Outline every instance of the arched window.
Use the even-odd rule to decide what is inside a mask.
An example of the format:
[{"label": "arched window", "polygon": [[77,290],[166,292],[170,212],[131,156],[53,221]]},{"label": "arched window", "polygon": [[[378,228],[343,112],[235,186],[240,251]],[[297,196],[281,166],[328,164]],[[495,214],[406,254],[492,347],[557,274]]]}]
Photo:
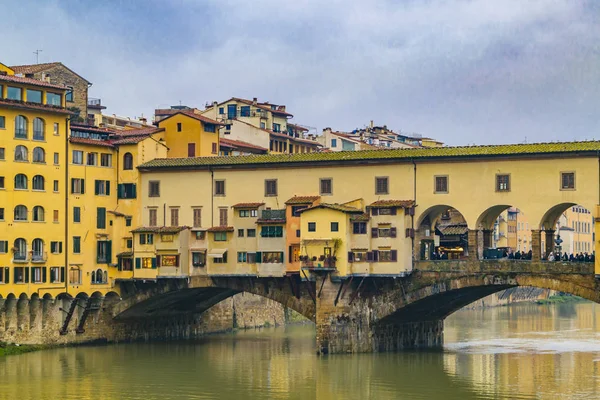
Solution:
[{"label": "arched window", "polygon": [[45,122],[43,119],[39,118],[35,118],[33,122],[33,139],[36,140],[44,140],[45,138]]},{"label": "arched window", "polygon": [[28,161],[28,148],[22,145],[19,145],[15,147],[15,151],[14,160],[17,161]]},{"label": "arched window", "polygon": [[91,283],[94,284],[96,283],[96,273],[97,272],[93,271],[91,273]]},{"label": "arched window", "polygon": [[129,153],[125,153],[123,157],[123,169],[126,170],[132,170],[133,168],[133,158],[132,154],[128,152]]},{"label": "arched window", "polygon": [[33,150],[33,162],[42,163],[46,162],[45,161],[45,152],[43,148],[39,147],[35,147]]},{"label": "arched window", "polygon": [[28,217],[28,211],[26,206],[22,205],[17,205],[14,210],[14,220],[17,221],[27,221]]},{"label": "arched window", "polygon": [[37,238],[32,241],[32,261],[43,261],[44,257],[44,243],[42,239],[38,238]]},{"label": "arched window", "polygon": [[33,208],[32,219],[33,221],[40,222],[44,222],[45,218],[44,212],[44,208],[41,206],[36,206]]},{"label": "arched window", "polygon": [[27,244],[26,240],[22,238],[19,238],[14,241],[14,246],[13,250],[14,254],[13,256],[15,260],[26,260],[27,252]]},{"label": "arched window", "polygon": [[103,271],[100,269],[99,268],[96,272],[96,283],[103,283]]},{"label": "arched window", "polygon": [[45,190],[45,181],[44,177],[40,175],[37,175],[33,177],[32,184],[32,188],[35,190]]},{"label": "arched window", "polygon": [[28,124],[27,118],[21,115],[20,115],[15,118],[15,138],[22,138],[27,139],[28,134],[27,130]]},{"label": "arched window", "polygon": [[28,183],[27,176],[23,174],[17,174],[14,179],[14,188],[17,189],[27,189],[28,187]]}]

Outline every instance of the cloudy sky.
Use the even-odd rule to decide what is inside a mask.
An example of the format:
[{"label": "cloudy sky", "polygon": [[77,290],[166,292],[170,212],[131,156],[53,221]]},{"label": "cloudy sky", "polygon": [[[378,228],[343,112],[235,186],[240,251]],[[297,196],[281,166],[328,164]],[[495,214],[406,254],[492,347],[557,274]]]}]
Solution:
[{"label": "cloudy sky", "polygon": [[414,132],[439,139],[450,145],[600,139],[600,0],[262,0],[121,0],[86,1],[64,0],[20,0],[2,4],[2,32],[0,36],[0,62],[11,65],[35,62],[34,50],[41,49],[40,62],[61,61],[94,83],[89,96],[102,98],[110,113],[133,116],[151,115],[154,109],[180,103],[200,107],[214,100],[221,101],[234,96],[260,99],[286,105],[297,123],[322,129],[329,126],[338,130],[350,130],[368,124],[370,120],[402,132]]}]

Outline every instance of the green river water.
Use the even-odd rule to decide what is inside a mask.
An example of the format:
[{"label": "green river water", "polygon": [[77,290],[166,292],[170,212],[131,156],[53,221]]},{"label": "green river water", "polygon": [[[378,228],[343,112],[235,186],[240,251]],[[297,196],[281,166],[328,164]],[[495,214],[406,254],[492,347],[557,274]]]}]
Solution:
[{"label": "green river water", "polygon": [[21,400],[81,400],[96,399],[119,400],[218,399],[567,399],[600,399],[600,305],[585,302],[543,305],[525,304],[482,310],[460,310],[445,321],[445,350],[383,354],[336,355],[321,358],[315,355],[313,327],[309,325],[257,330],[208,337],[202,341],[173,343],[125,344],[91,347],[62,348],[0,358],[0,399]]}]

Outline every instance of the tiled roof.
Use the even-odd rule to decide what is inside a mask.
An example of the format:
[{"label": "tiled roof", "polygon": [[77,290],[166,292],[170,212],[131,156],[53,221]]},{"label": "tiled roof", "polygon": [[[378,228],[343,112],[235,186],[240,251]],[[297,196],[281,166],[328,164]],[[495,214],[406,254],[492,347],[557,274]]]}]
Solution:
[{"label": "tiled roof", "polygon": [[368,207],[383,208],[400,207],[405,208],[409,208],[413,206],[415,201],[411,200],[378,200],[368,206]]},{"label": "tiled roof", "polygon": [[130,232],[137,233],[177,233],[190,228],[187,226],[170,226],[166,227],[138,227]]},{"label": "tiled roof", "polygon": [[272,224],[276,225],[285,224],[287,220],[283,219],[266,219],[258,218],[256,222],[257,224],[266,225]]},{"label": "tiled roof", "polygon": [[257,208],[265,204],[264,202],[259,202],[261,203],[256,202],[258,203],[238,203],[232,206],[232,208]]},{"label": "tiled roof", "polygon": [[60,62],[53,62],[49,63],[44,63],[38,64],[13,66],[9,67],[16,73],[27,74],[33,74],[45,71],[49,69],[57,67],[62,66],[88,83],[90,83],[89,81],[66,66]]},{"label": "tiled roof", "polygon": [[98,140],[86,138],[73,137],[69,137],[69,142],[75,144],[92,145],[96,146],[109,147],[114,147],[112,141],[108,141]]},{"label": "tiled roof", "polygon": [[296,154],[279,154],[234,156],[155,159],[139,166],[142,169],[164,169],[172,168],[181,169],[206,169],[210,167],[227,166],[270,166],[299,163],[312,166],[320,164],[373,161],[390,162],[398,161],[409,162],[414,160],[443,159],[447,158],[456,159],[465,158],[494,157],[537,156],[546,154],[551,155],[556,154],[565,155],[569,154],[576,155],[583,153],[594,154],[600,150],[600,141],[586,141],[582,142],[570,142],[469,146],[429,148],[413,148],[353,151],[300,153]]},{"label": "tiled roof", "polygon": [[133,256],[133,252],[131,251],[123,251],[125,252],[118,253],[116,256],[117,258],[122,257],[131,257]]},{"label": "tiled roof", "polygon": [[308,132],[310,130],[306,128],[297,124],[292,123],[288,122],[287,125],[292,127],[296,129],[304,132]]},{"label": "tiled roof", "polygon": [[272,136],[283,138],[302,143],[315,146],[317,147],[322,146],[321,144],[313,140],[294,137],[284,133],[267,130],[270,134]]},{"label": "tiled roof", "polygon": [[259,146],[246,142],[237,140],[233,140],[224,138],[220,138],[219,141],[219,145],[221,146],[225,146],[233,148],[242,148],[253,149],[262,151],[267,152],[268,150],[269,149]]},{"label": "tiled roof", "polygon": [[206,229],[209,232],[232,232],[234,231],[234,227],[230,226],[217,226]]},{"label": "tiled roof", "polygon": [[116,139],[111,142],[115,145],[119,145],[136,144],[144,140],[149,137],[149,135],[146,135],[142,136],[137,136],[127,137],[120,139]]},{"label": "tiled roof", "polygon": [[71,123],[70,126],[71,130],[99,133],[114,134],[118,131],[111,129],[105,128],[101,128],[93,126],[85,125],[81,124]]},{"label": "tiled roof", "polygon": [[74,114],[74,113],[64,108],[57,106],[47,105],[35,103],[20,101],[5,99],[0,99],[0,105],[10,108],[30,110],[35,110],[52,113],[57,113],[61,114],[70,115]]},{"label": "tiled roof", "polygon": [[350,221],[368,221],[370,218],[369,214],[364,213],[362,214],[354,214],[350,217]]},{"label": "tiled roof", "polygon": [[12,82],[21,84],[25,84],[43,87],[49,88],[53,88],[58,89],[65,90],[68,88],[64,85],[54,84],[40,80],[31,78],[20,77],[15,75],[0,75],[0,82]]},{"label": "tiled roof", "polygon": [[163,121],[164,121],[176,115],[181,114],[205,123],[208,123],[216,125],[223,125],[223,124],[219,122],[195,113],[193,111],[181,110],[175,110],[178,111],[158,121],[159,126]]},{"label": "tiled roof", "polygon": [[468,231],[468,227],[465,225],[447,225],[445,226],[438,226],[437,229],[444,235],[459,235],[464,234]]},{"label": "tiled roof", "polygon": [[298,211],[300,213],[319,208],[325,208],[334,210],[347,213],[362,214],[365,212],[363,210],[352,207],[339,204],[323,203],[318,204]]},{"label": "tiled roof", "polygon": [[146,127],[144,128],[130,129],[115,131],[115,134],[121,137],[133,136],[148,135],[149,135],[164,131],[164,128],[152,127]]},{"label": "tiled roof", "polygon": [[315,201],[319,200],[321,196],[294,196],[286,201],[285,204],[289,205],[298,204],[311,204]]},{"label": "tiled roof", "polygon": [[233,97],[217,105],[221,105],[231,101],[234,101],[242,103],[256,107],[264,110],[274,112],[272,113],[293,117],[293,115],[284,111],[271,109],[270,105],[266,105],[266,103],[259,103],[253,104],[255,103],[251,100],[240,98]]}]

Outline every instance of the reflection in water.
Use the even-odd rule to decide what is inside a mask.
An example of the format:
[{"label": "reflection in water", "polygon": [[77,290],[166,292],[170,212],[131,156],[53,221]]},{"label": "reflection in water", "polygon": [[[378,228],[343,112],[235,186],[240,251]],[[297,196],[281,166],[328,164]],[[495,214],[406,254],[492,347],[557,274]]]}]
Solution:
[{"label": "reflection in water", "polygon": [[58,349],[0,359],[0,399],[104,399],[108,400],[195,399],[428,399],[497,399],[600,398],[599,377],[596,370],[600,356],[599,328],[596,323],[600,307],[590,303],[539,306],[535,305],[519,305],[492,309],[459,311],[447,320],[445,331],[446,349],[442,352],[415,352],[387,354],[338,355],[320,358],[315,355],[313,326],[302,326],[215,336],[196,342],[134,344]]}]

